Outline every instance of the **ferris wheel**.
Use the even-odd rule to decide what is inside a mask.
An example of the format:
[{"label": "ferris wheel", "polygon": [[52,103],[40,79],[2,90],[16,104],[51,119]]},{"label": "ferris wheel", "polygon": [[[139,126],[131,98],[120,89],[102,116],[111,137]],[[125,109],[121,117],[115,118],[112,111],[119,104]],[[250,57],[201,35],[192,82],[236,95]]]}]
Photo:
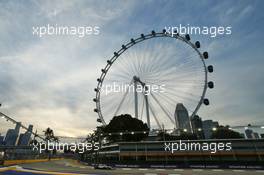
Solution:
[{"label": "ferris wheel", "polygon": [[213,73],[213,65],[206,66],[205,60],[208,59],[208,52],[202,52],[199,50],[201,45],[199,41],[192,43],[188,34],[182,36],[178,34],[173,35],[169,33],[164,29],[161,33],[153,31],[149,34],[142,34],[136,39],[132,39],[126,44],[122,45],[121,49],[116,52],[107,62],[106,66],[101,71],[101,75],[97,80],[98,83],[95,89],[96,96],[93,100],[96,104],[95,112],[99,115],[97,121],[105,125],[115,116],[122,114],[130,114],[135,117],[146,122],[149,128],[175,128],[176,122],[174,118],[175,110],[176,105],[180,103],[186,107],[189,117],[194,117],[202,104],[209,105],[209,101],[205,96],[207,88],[214,88],[214,83],[208,80],[208,73]]}]

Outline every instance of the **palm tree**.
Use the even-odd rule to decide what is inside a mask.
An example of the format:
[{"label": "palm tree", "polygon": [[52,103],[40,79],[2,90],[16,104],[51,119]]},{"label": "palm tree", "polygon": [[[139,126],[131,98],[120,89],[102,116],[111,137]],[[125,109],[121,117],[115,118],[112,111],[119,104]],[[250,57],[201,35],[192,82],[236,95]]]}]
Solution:
[{"label": "palm tree", "polygon": [[[55,136],[54,135],[54,131],[50,128],[48,127],[44,132],[43,130],[45,137],[46,145],[49,146],[48,143],[50,141],[59,142],[59,138]],[[48,157],[49,161],[51,157],[51,154],[49,150],[48,149],[47,147]],[[54,149],[53,152],[53,154],[57,151]]]},{"label": "palm tree", "polygon": [[54,135],[54,131],[52,129],[48,127],[45,131],[43,131],[45,136],[45,140],[46,142],[49,141],[53,141],[58,142],[59,140],[59,138],[55,136]]}]

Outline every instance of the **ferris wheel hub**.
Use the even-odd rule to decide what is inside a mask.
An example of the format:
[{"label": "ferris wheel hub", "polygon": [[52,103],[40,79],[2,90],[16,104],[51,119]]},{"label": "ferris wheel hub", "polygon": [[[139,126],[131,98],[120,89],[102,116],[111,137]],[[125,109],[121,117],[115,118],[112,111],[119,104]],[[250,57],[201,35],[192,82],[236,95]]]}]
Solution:
[{"label": "ferris wheel hub", "polygon": [[140,78],[136,76],[133,76],[133,79],[136,84],[137,82],[141,84],[143,88],[144,86],[146,88],[145,84],[146,86],[146,84],[140,80]]}]

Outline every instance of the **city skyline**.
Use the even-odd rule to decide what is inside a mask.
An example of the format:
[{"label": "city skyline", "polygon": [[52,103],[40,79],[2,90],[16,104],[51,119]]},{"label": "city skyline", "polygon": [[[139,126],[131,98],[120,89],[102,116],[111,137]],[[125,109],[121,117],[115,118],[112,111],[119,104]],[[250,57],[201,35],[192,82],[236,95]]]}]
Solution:
[{"label": "city skyline", "polygon": [[[263,54],[262,46],[264,39],[262,33],[264,16],[262,12],[263,2],[259,1],[244,1],[240,3],[233,1],[224,1],[223,3],[193,2],[191,9],[186,1],[177,2],[169,1],[165,3],[161,1],[136,1],[130,2],[114,1],[101,3],[94,1],[87,2],[83,1],[59,2],[46,1],[46,2],[29,1],[23,4],[16,4],[12,2],[0,2],[1,6],[5,7],[0,13],[0,40],[0,61],[1,65],[0,84],[2,106],[0,110],[26,125],[31,124],[40,131],[50,127],[59,135],[78,136],[83,136],[92,131],[98,124],[96,120],[98,116],[93,112],[94,104],[92,100],[95,95],[93,90],[96,86],[96,80],[100,74],[101,69],[116,50],[120,48],[122,43],[129,41],[133,37],[138,37],[141,33],[150,32],[154,29],[160,31],[167,26],[185,25],[206,26],[232,26],[232,34],[213,38],[205,35],[191,35],[191,39],[201,41],[201,48],[209,52],[209,64],[213,64],[215,68],[215,73],[209,77],[215,82],[215,89],[206,93],[211,103],[208,107],[204,106],[198,111],[198,115],[204,119],[218,120],[221,124],[240,125],[264,123],[263,114],[264,116],[263,102],[264,96],[262,88],[264,80],[263,76],[264,72],[262,66],[264,62],[262,58]],[[100,27],[100,34],[88,36],[81,38],[77,36],[45,36],[41,38],[32,35],[32,26],[42,26],[47,24],[53,24],[74,26],[95,25]],[[0,128],[0,133],[11,127],[1,118],[0,123],[7,127]]]}]

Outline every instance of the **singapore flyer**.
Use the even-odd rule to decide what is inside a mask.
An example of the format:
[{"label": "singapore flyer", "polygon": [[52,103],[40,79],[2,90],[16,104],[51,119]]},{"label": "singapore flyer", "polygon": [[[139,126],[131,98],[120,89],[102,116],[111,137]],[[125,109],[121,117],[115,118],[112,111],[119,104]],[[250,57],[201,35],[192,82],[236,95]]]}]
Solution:
[{"label": "singapore flyer", "polygon": [[169,129],[177,128],[177,120],[174,119],[175,108],[177,104],[184,104],[188,111],[190,117],[194,117],[202,104],[209,105],[209,101],[205,96],[207,88],[214,88],[214,83],[208,80],[208,73],[213,73],[213,65],[206,66],[205,60],[208,59],[208,51],[200,52],[201,45],[199,41],[192,43],[189,35],[182,36],[178,35],[172,35],[165,30],[158,32],[153,31],[149,34],[141,34],[139,38],[133,39],[133,38],[118,51],[114,52],[114,56],[108,60],[106,65],[101,71],[101,76],[97,79],[98,85],[95,89],[97,97],[93,99],[96,104],[96,108],[94,111],[98,113],[99,117],[99,121],[105,125],[114,116],[121,114],[127,113],[146,122],[149,128],[156,128],[161,129],[165,126]]},{"label": "singapore flyer", "polygon": [[253,0],[235,1],[225,0],[212,2],[208,0],[199,1],[189,0],[137,0],[132,1],[116,0],[64,0],[28,1],[10,0],[0,2],[0,50],[0,92],[0,174],[32,175],[47,174],[139,175],[230,174],[258,174],[264,172],[264,90],[264,71],[263,67],[264,25],[263,0]]}]

